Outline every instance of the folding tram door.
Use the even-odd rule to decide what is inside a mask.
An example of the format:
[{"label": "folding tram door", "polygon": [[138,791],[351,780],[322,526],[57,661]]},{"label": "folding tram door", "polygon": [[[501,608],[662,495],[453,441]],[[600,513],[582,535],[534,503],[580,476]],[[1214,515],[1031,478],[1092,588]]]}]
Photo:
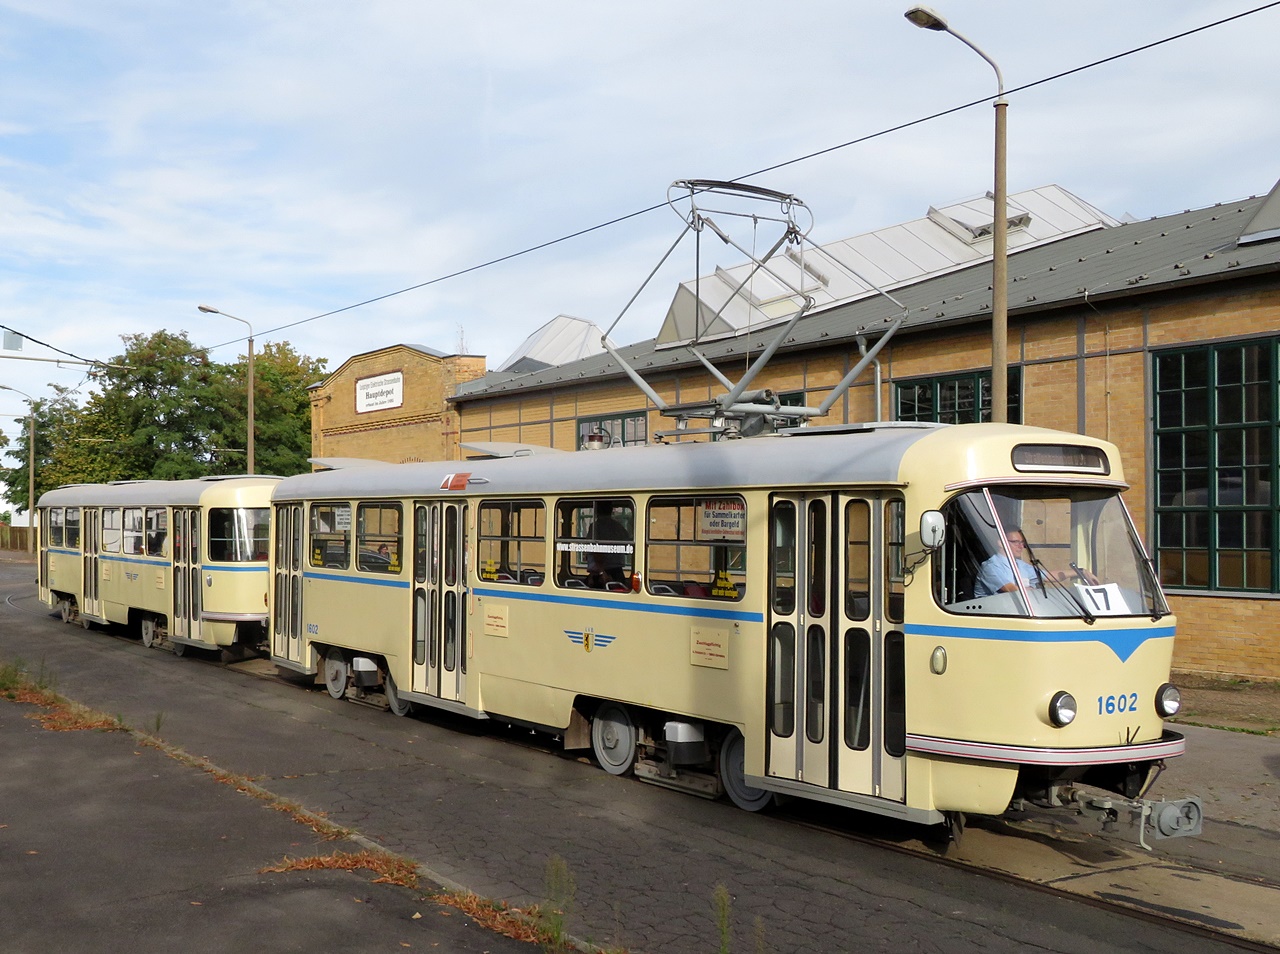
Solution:
[{"label": "folding tram door", "polygon": [[84,508],[83,512],[82,541],[82,585],[79,603],[79,612],[84,617],[103,618],[103,608],[100,593],[100,568],[101,510],[97,508]]},{"label": "folding tram door", "polygon": [[304,521],[302,504],[283,504],[276,506],[274,523],[275,541],[272,591],[272,655],[302,666],[304,641],[302,637],[303,548]]},{"label": "folding tram door", "polygon": [[201,511],[197,508],[174,508],[172,516],[173,528],[173,610],[168,635],[181,639],[201,639],[201,606],[202,602],[200,553]]},{"label": "folding tram door", "polygon": [[412,620],[413,646],[413,664],[412,691],[450,701],[464,701],[468,648],[467,635],[466,536],[468,507],[465,503],[453,499],[416,501],[414,505],[414,572]]},{"label": "folding tram door", "polygon": [[905,801],[905,708],[902,619],[903,500],[889,493],[774,494],[771,504],[770,529],[767,776],[840,792],[871,796],[898,802]]}]

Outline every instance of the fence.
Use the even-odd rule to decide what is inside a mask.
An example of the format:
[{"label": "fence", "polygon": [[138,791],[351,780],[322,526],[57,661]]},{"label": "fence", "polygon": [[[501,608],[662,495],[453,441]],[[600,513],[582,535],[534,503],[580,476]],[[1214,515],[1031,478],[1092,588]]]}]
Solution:
[{"label": "fence", "polygon": [[15,550],[26,551],[28,547],[28,536],[30,529],[26,527],[14,527],[6,525],[0,525],[0,550]]}]

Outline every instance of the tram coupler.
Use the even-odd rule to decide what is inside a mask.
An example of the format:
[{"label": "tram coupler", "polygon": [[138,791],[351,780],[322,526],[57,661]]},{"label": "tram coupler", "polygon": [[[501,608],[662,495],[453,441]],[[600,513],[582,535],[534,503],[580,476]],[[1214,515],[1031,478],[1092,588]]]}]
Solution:
[{"label": "tram coupler", "polygon": [[1100,822],[1104,831],[1116,832],[1121,811],[1128,810],[1130,823],[1138,828],[1138,842],[1145,850],[1151,850],[1147,837],[1157,840],[1171,838],[1199,836],[1202,832],[1203,810],[1200,798],[1193,796],[1181,799],[1128,799],[1116,796],[1094,795],[1073,788],[1055,791],[1055,799],[1059,804],[1072,807],[1080,814]]}]

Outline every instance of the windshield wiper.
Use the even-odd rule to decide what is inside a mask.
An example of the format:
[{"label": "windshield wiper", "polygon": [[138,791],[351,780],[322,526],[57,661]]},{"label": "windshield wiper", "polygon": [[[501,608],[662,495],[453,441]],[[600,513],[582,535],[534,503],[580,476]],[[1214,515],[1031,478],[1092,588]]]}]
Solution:
[{"label": "windshield wiper", "polygon": [[1044,589],[1044,581],[1046,577],[1068,596],[1080,611],[1081,618],[1089,625],[1096,623],[1096,617],[1074,591],[1063,582],[1049,572],[1037,558],[1033,557],[1032,564],[1037,570],[1041,580],[1042,593]]}]

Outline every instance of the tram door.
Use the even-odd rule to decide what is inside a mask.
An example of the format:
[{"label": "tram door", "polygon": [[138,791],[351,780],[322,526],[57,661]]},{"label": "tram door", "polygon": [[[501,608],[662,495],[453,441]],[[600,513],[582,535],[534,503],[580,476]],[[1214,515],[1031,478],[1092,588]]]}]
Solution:
[{"label": "tram door", "polygon": [[412,628],[413,638],[413,691],[455,701],[464,700],[468,649],[466,589],[466,555],[465,550],[467,505],[454,501],[416,501],[414,508],[414,587]]},{"label": "tram door", "polygon": [[195,508],[175,508],[173,514],[174,536],[172,541],[173,555],[173,609],[169,635],[180,638],[195,639],[201,638],[200,616],[201,612],[200,520],[200,510]]},{"label": "tram door", "polygon": [[273,574],[273,654],[299,664],[303,662],[302,620],[303,542],[304,526],[302,505],[298,504],[278,505],[275,509],[275,554]]},{"label": "tram door", "polygon": [[771,506],[768,737],[767,771],[770,776],[795,780],[816,786],[901,801],[905,799],[905,734],[901,622],[903,501],[889,494],[775,495]]},{"label": "tram door", "polygon": [[99,618],[103,617],[103,610],[99,587],[100,582],[99,569],[99,546],[101,535],[101,510],[94,508],[84,508],[83,516],[82,545],[83,549],[82,572],[82,588],[79,609],[82,614]]}]

